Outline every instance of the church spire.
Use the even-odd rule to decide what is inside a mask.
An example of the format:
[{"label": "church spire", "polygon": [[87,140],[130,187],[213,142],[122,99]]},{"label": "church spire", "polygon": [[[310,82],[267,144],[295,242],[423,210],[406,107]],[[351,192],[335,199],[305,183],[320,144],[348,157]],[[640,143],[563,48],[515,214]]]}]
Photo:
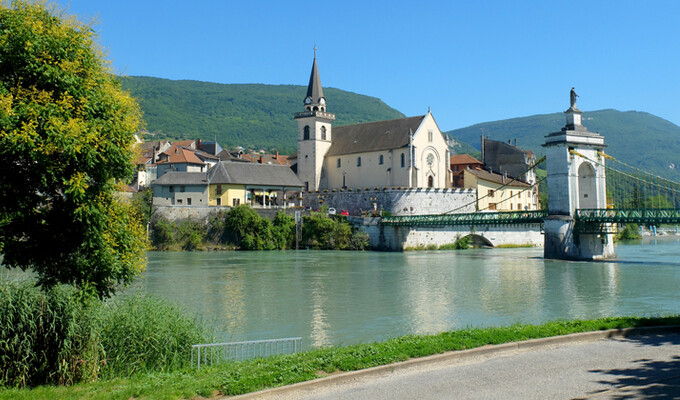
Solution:
[{"label": "church spire", "polygon": [[326,104],[325,103],[325,99],[318,70],[316,54],[317,48],[315,44],[314,49],[314,59],[306,96],[304,102],[306,110],[311,111],[325,111]]}]

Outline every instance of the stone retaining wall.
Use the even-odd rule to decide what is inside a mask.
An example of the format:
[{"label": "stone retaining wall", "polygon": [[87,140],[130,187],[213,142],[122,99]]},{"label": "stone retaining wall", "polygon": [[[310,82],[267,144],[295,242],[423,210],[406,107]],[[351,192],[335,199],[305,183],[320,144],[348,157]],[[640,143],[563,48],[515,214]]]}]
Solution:
[{"label": "stone retaining wall", "polygon": [[376,203],[378,210],[382,209],[390,212],[394,215],[420,215],[437,214],[454,211],[458,213],[469,213],[475,211],[476,193],[474,189],[425,189],[421,188],[411,189],[367,189],[353,189],[344,191],[334,190],[329,191],[309,192],[303,194],[303,205],[317,211],[323,205],[335,208],[338,213],[345,208],[352,215],[360,215],[364,212],[373,210],[373,204]]},{"label": "stone retaining wall", "polygon": [[[225,213],[231,210],[232,207],[224,206],[157,206],[152,218],[154,222],[160,218],[164,218],[170,221],[195,220],[207,223],[212,216]],[[296,208],[254,208],[260,216],[273,220],[278,211],[284,211],[289,215],[294,215]],[[299,207],[297,210],[301,210]]]}]

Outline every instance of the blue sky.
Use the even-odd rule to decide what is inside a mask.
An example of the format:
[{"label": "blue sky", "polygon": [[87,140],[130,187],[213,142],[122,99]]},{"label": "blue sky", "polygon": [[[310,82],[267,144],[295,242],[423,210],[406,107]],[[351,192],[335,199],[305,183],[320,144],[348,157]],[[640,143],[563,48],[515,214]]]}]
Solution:
[{"label": "blue sky", "polygon": [[84,20],[96,20],[94,27],[117,72],[124,74],[227,83],[307,84],[313,56],[313,45],[318,45],[318,62],[323,85],[377,97],[408,116],[424,114],[429,106],[443,131],[483,122],[562,111],[568,108],[570,87],[574,86],[579,96],[578,106],[585,111],[609,108],[651,112],[680,126],[680,1],[398,1],[302,1],[136,0],[56,0],[58,4]]}]

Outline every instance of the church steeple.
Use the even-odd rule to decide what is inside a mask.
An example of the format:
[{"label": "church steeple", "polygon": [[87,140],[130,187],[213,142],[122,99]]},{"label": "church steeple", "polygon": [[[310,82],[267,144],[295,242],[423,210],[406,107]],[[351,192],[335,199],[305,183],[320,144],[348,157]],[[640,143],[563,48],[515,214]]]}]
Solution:
[{"label": "church steeple", "polygon": [[304,100],[304,106],[306,111],[326,111],[326,100],[324,96],[318,69],[316,53],[317,49],[315,45],[314,50],[314,59],[306,96]]}]

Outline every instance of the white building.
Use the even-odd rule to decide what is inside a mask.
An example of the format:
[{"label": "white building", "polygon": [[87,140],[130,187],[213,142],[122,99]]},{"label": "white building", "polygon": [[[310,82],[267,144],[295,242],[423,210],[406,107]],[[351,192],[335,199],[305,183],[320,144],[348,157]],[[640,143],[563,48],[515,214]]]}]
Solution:
[{"label": "white building", "polygon": [[295,115],[298,125],[297,173],[307,191],[338,188],[392,187],[415,188],[445,188],[450,186],[449,148],[431,112],[421,116],[337,127],[331,127],[336,116],[328,111],[321,84],[315,55],[303,111]]}]

